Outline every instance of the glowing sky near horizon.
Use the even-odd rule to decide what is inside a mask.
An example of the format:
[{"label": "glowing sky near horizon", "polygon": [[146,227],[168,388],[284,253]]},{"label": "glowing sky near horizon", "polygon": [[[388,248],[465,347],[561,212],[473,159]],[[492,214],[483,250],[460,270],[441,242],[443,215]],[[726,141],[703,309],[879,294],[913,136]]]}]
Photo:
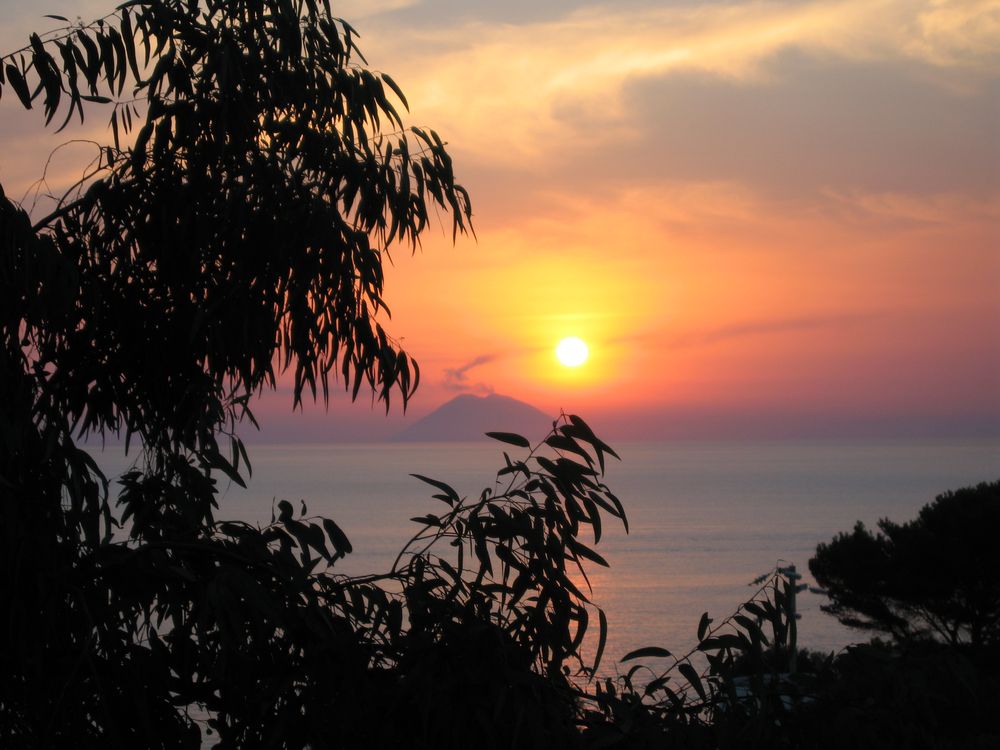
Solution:
[{"label": "glowing sky near horizon", "polygon": [[[681,433],[709,423],[721,434],[781,432],[781,425],[836,425],[873,431],[978,431],[1000,423],[1000,6],[995,0],[803,0],[731,2],[508,2],[362,0],[333,6],[362,33],[361,46],[373,68],[390,73],[408,95],[411,124],[432,126],[449,142],[459,178],[472,192],[476,236],[451,244],[449,231],[436,227],[415,256],[398,247],[386,277],[392,332],[421,363],[422,386],[410,410],[417,417],[459,392],[501,392],[555,413],[562,407],[610,424],[630,424],[635,436]],[[59,135],[39,134],[37,120],[17,114],[7,96],[0,106],[0,179],[11,196],[35,177]],[[364,404],[288,419],[289,402],[282,393],[262,406],[269,419],[318,436],[390,422]],[[42,13],[94,16],[113,3],[11,0],[0,41],[6,50],[32,30],[48,28]],[[560,367],[551,354],[558,340],[577,335],[591,348],[586,367]]]}]

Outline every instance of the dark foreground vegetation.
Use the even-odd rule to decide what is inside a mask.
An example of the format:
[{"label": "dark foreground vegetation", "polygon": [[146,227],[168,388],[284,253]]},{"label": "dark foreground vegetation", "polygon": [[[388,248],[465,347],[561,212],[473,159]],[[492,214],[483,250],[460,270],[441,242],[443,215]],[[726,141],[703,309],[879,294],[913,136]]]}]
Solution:
[{"label": "dark foreground vegetation", "polygon": [[[36,221],[0,191],[0,602],[0,746],[9,747],[429,748],[995,747],[999,711],[995,622],[963,620],[954,639],[935,637],[893,593],[891,642],[855,647],[834,658],[802,654],[793,673],[785,656],[798,649],[790,604],[794,585],[778,572],[761,580],[757,594],[721,623],[702,616],[695,651],[676,657],[655,646],[628,654],[617,678],[598,677],[608,623],[589,597],[586,567],[607,564],[595,549],[606,523],[628,524],[623,506],[601,479],[612,450],[580,418],[563,414],[535,446],[519,435],[494,434],[508,451],[494,484],[472,499],[429,477],[435,511],[414,520],[419,530],[389,571],[352,579],[338,574],[336,563],[353,549],[337,524],[281,500],[266,528],[215,518],[218,481],[245,482],[251,463],[236,431],[253,421],[252,400],[286,371],[294,382],[294,406],[327,393],[331,384],[406,403],[420,379],[417,367],[381,326],[382,263],[390,244],[415,246],[435,206],[450,215],[455,233],[468,229],[472,207],[435,132],[405,127],[396,107],[406,102],[393,80],[365,68],[352,28],[313,0],[136,0],[94,24],[71,24],[2,59],[0,90],[58,127],[99,110],[110,117],[112,143],[99,146],[85,176]],[[122,436],[140,456],[114,493],[80,440]],[[851,578],[837,573],[834,606],[877,621],[869,590],[847,599]],[[663,673],[641,665],[651,658],[668,659]]]}]

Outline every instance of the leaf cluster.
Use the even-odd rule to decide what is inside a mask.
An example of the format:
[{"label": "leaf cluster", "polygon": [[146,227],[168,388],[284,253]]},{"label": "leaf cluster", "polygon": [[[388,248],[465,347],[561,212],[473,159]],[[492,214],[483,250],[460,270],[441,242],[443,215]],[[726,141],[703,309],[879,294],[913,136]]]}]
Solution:
[{"label": "leaf cluster", "polygon": [[[429,613],[428,608],[442,607],[492,622],[510,642],[522,650],[540,672],[559,679],[568,661],[592,674],[599,667],[608,633],[605,613],[591,604],[586,564],[609,565],[605,559],[579,537],[588,528],[595,544],[601,540],[604,513],[627,525],[625,511],[618,499],[601,480],[605,455],[617,456],[579,416],[563,415],[546,438],[521,459],[504,453],[505,465],[497,474],[497,486],[485,489],[476,500],[462,498],[447,484],[419,475],[414,476],[439,490],[434,497],[450,506],[446,512],[412,519],[423,526],[401,551],[393,568],[408,582],[410,619],[439,621],[443,613]],[[585,665],[579,651],[590,626],[592,611],[597,613],[598,643],[592,659]],[[521,448],[531,448],[527,439],[514,433],[488,433],[491,437]],[[427,601],[419,593],[425,590],[443,593]]]},{"label": "leaf cluster", "polygon": [[756,593],[727,617],[717,622],[703,612],[697,627],[697,644],[681,656],[654,645],[636,649],[623,656],[622,663],[635,662],[625,674],[596,681],[594,694],[587,696],[582,723],[588,747],[659,747],[667,743],[674,747],[697,748],[776,746],[781,740],[780,723],[795,714],[810,697],[809,683],[794,675],[788,659],[775,659],[772,655],[794,653],[798,647],[792,603],[797,584],[779,567],[755,581]]}]

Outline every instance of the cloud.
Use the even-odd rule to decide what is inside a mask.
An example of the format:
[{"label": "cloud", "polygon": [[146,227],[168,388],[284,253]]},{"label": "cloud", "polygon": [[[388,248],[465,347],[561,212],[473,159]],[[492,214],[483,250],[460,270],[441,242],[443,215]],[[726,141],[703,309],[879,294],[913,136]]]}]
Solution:
[{"label": "cloud", "polygon": [[913,63],[935,67],[967,85],[974,77],[995,74],[1000,38],[996,0],[968,3],[901,0],[861,0],[782,2],[759,0],[755,2],[658,6],[590,7],[569,12],[558,18],[518,24],[470,20],[416,28],[385,28],[383,46],[374,57],[408,71],[403,82],[418,119],[431,121],[464,149],[487,161],[502,162],[515,155],[534,158],[575,146],[613,143],[627,138],[637,130],[624,94],[632,82],[684,72],[699,72],[752,87],[766,84],[778,74],[769,64],[779,53],[796,49],[819,59]]},{"label": "cloud", "polygon": [[444,368],[445,379],[443,385],[445,389],[452,392],[473,393],[481,395],[493,394],[494,390],[492,385],[481,382],[470,382],[467,375],[473,369],[496,360],[496,355],[480,355],[460,366],[455,368]]},{"label": "cloud", "polygon": [[904,193],[839,193],[831,191],[829,197],[833,203],[846,209],[857,218],[908,224],[950,226],[962,223],[991,223],[1000,222],[1000,193],[979,197],[974,195],[955,193],[938,193],[930,195],[916,195]]},{"label": "cloud", "polygon": [[623,95],[637,129],[634,137],[610,150],[597,148],[590,159],[572,161],[559,173],[569,185],[579,180],[587,168],[619,180],[735,181],[803,202],[828,191],[903,192],[978,192],[996,190],[996,163],[985,155],[995,151],[996,118],[989,113],[989,102],[1000,93],[1000,78],[975,95],[939,86],[927,68],[894,62],[819,60],[798,51],[787,51],[770,61],[780,76],[762,85],[749,85],[689,71],[633,83]]},{"label": "cloud", "polygon": [[335,15],[343,18],[354,26],[356,19],[365,19],[382,14],[394,12],[413,7],[419,4],[419,0],[339,0],[333,8]]},{"label": "cloud", "polygon": [[979,67],[987,63],[995,70],[1000,58],[1000,5],[997,0],[934,0],[928,3],[923,3],[924,7],[917,15],[916,22],[906,49],[912,54],[942,66]]},{"label": "cloud", "polygon": [[810,331],[858,324],[873,319],[876,315],[872,313],[857,313],[822,316],[808,316],[784,319],[753,321],[732,324],[698,332],[677,335],[665,338],[666,345],[675,348],[690,346],[707,345],[731,340],[771,334]]},{"label": "cloud", "polygon": [[703,346],[740,339],[775,334],[804,332],[857,325],[877,318],[879,314],[872,312],[825,315],[812,315],[766,320],[753,320],[729,324],[717,327],[678,333],[669,333],[661,329],[639,333],[633,336],[617,337],[609,343],[623,343],[640,341],[648,343],[655,343],[658,347],[672,350]]}]

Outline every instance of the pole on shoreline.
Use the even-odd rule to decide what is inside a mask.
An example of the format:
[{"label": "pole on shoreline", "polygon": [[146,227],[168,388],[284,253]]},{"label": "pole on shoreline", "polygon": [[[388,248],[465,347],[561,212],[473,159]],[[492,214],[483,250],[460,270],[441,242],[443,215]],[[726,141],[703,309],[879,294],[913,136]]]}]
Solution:
[{"label": "pole on shoreline", "polygon": [[788,583],[786,589],[788,596],[789,628],[790,632],[789,643],[788,672],[794,674],[797,667],[797,627],[796,622],[801,616],[797,611],[797,593],[807,588],[806,584],[797,583],[803,576],[797,572],[795,564],[790,564],[783,567],[779,567],[778,571]]}]

